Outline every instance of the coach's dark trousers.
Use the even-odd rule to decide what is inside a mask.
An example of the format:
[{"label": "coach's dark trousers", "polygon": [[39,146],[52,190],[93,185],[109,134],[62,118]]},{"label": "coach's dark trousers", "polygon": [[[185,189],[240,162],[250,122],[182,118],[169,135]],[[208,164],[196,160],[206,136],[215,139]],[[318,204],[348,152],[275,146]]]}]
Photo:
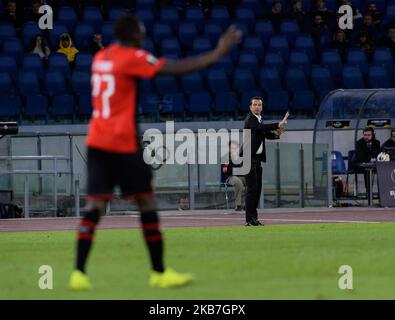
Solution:
[{"label": "coach's dark trousers", "polygon": [[259,203],[260,196],[262,188],[262,172],[261,161],[257,160],[252,160],[250,172],[245,176],[246,184],[246,195],[245,199],[246,207],[246,222],[250,221],[258,218],[257,208]]}]

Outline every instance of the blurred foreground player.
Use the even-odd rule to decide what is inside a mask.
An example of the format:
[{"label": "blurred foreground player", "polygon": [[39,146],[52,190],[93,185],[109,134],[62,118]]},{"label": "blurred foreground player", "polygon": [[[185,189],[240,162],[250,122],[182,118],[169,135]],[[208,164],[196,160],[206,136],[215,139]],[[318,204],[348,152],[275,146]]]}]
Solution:
[{"label": "blurred foreground player", "polygon": [[88,200],[85,214],[80,223],[78,234],[76,269],[72,273],[69,284],[71,290],[86,290],[91,288],[85,269],[86,262],[92,243],[96,227],[102,214],[104,215],[107,202],[113,198],[113,188],[119,184],[124,200],[136,200],[141,214],[141,222],[143,233],[148,249],[153,270],[149,280],[150,286],[164,288],[183,286],[192,281],[191,274],[181,274],[163,265],[163,241],[153,191],[151,168],[144,162],[141,148],[139,147],[136,117],[137,93],[137,79],[142,78],[151,78],[156,75],[176,76],[200,70],[214,63],[229,52],[241,39],[241,32],[231,26],[221,37],[216,48],[208,53],[174,62],[156,58],[151,54],[142,49],[145,33],[144,27],[138,18],[130,14],[126,14],[118,19],[114,28],[114,34],[117,42],[98,52],[94,58],[92,68],[92,96],[94,109],[90,123],[87,141],[88,153]]}]

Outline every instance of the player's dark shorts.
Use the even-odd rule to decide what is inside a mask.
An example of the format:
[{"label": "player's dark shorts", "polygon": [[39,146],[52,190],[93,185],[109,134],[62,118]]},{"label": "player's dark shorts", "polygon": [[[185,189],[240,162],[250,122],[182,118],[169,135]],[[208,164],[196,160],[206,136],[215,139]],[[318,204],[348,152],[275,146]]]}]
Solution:
[{"label": "player's dark shorts", "polygon": [[113,191],[115,186],[120,186],[123,198],[127,200],[132,200],[152,194],[152,187],[151,183],[152,177],[151,167],[145,163],[141,152],[124,154],[107,152],[97,149],[88,147],[88,199],[105,200],[111,200],[113,197]]}]

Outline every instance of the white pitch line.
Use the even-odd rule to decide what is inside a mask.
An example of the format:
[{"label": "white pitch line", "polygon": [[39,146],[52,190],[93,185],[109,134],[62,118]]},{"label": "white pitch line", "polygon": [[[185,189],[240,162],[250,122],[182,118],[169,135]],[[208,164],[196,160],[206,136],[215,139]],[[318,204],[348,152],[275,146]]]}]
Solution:
[{"label": "white pitch line", "polygon": [[[290,222],[323,222],[342,223],[381,223],[377,221],[373,221],[351,220],[334,220],[312,219],[269,219],[263,218],[265,219],[260,219],[258,220],[265,221],[269,221]],[[238,220],[244,221],[244,218],[220,218],[198,217],[182,217],[182,219],[199,220],[227,220],[240,221]],[[176,217],[166,216],[168,217],[163,217],[163,219],[180,219],[180,217]]]}]

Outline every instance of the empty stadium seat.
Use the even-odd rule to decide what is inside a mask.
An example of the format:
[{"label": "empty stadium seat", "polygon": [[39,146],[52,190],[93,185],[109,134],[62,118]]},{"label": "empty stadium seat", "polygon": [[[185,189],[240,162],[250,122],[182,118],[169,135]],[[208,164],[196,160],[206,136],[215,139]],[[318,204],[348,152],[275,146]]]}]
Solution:
[{"label": "empty stadium seat", "polygon": [[177,93],[173,94],[167,94],[163,96],[161,101],[162,105],[161,113],[171,113],[184,115],[183,116],[184,119],[185,107],[185,97],[183,93]]},{"label": "empty stadium seat", "polygon": [[113,22],[114,22],[121,16],[127,12],[128,11],[124,8],[120,7],[112,7],[109,9],[108,16],[108,21]]},{"label": "empty stadium seat", "polygon": [[70,95],[61,95],[59,96],[54,96],[53,98],[51,112],[51,116],[54,118],[67,119],[65,118],[72,120],[73,123],[74,121],[74,97]]},{"label": "empty stadium seat", "polygon": [[76,25],[75,30],[74,43],[75,41],[75,47],[81,51],[89,47],[92,42],[93,35],[95,34],[95,30],[93,26],[89,24],[85,23],[80,23]]},{"label": "empty stadium seat", "polygon": [[204,13],[203,12],[200,7],[196,6],[188,6],[185,11],[185,16],[184,20],[190,23],[193,23],[197,29],[197,30],[202,31],[205,21]]},{"label": "empty stadium seat", "polygon": [[261,63],[264,59],[264,56],[265,52],[263,44],[261,39],[257,36],[248,36],[244,38],[243,45],[243,51],[245,52],[254,53],[258,58]]},{"label": "empty stadium seat", "polygon": [[203,80],[200,73],[191,73],[193,74],[186,75],[181,78],[181,86],[184,92],[188,94],[193,93],[204,92],[206,89],[204,85]]},{"label": "empty stadium seat", "polygon": [[43,78],[44,72],[44,68],[43,63],[40,57],[36,54],[25,54],[22,60],[22,69],[26,71],[31,71],[35,73],[41,79]]},{"label": "empty stadium seat", "polygon": [[3,54],[12,56],[15,58],[18,65],[22,62],[23,55],[24,53],[24,49],[22,43],[18,40],[20,39],[8,39],[3,42]]},{"label": "empty stadium seat", "polygon": [[139,94],[149,94],[153,93],[154,90],[153,89],[152,81],[148,79],[141,79],[139,82]]},{"label": "empty stadium seat", "polygon": [[136,10],[136,16],[140,18],[144,24],[146,29],[147,34],[151,34],[152,31],[152,27],[156,19],[155,20],[154,12],[150,10],[142,9],[140,10]]},{"label": "empty stadium seat", "polygon": [[91,88],[90,73],[87,71],[74,71],[71,78],[72,86],[72,90],[74,95],[79,95],[90,94],[91,90]]},{"label": "empty stadium seat", "polygon": [[300,35],[296,37],[295,41],[294,48],[298,50],[304,51],[309,57],[312,60],[316,58],[316,54],[314,44],[312,39],[310,35],[306,34],[304,35]]},{"label": "empty stadium seat", "polygon": [[264,45],[267,45],[271,36],[272,36],[274,32],[272,24],[270,21],[258,21],[255,26],[255,34],[260,37]]},{"label": "empty stadium seat", "polygon": [[31,45],[33,44],[34,40],[37,35],[41,35],[42,37],[42,30],[39,28],[37,23],[33,22],[27,22],[23,25],[22,30],[22,34],[23,44],[26,49],[30,49]]},{"label": "empty stadium seat", "polygon": [[285,70],[285,64],[283,59],[281,55],[277,53],[269,52],[268,52],[265,57],[264,65],[265,67],[274,68],[278,71],[280,75],[284,74]]},{"label": "empty stadium seat", "polygon": [[[226,56],[225,56],[213,65],[212,64],[211,70],[215,69],[219,69],[224,71],[225,72],[227,76],[231,76],[233,73],[234,68],[234,64],[230,56],[228,55]],[[207,71],[202,71],[202,72],[207,74],[209,72]]]},{"label": "empty stadium seat", "polygon": [[237,108],[237,101],[238,101],[235,93],[233,92],[217,92],[215,96],[214,111],[217,113],[231,113],[235,115]]},{"label": "empty stadium seat", "polygon": [[334,88],[334,82],[332,78],[331,74],[328,68],[323,66],[315,66],[312,68],[311,75],[312,85],[317,92],[322,92],[335,89]]},{"label": "empty stadium seat", "polygon": [[[2,96],[6,95],[6,96],[15,94],[15,88],[11,77],[8,73],[4,72],[0,72],[0,95]],[[0,106],[2,106],[1,103]]]},{"label": "empty stadium seat", "polygon": [[267,97],[265,110],[266,110],[270,112],[284,112],[288,110],[289,98],[288,92],[286,91],[276,91],[274,92],[270,92]]},{"label": "empty stadium seat", "polygon": [[72,7],[64,6],[60,7],[59,6],[57,17],[58,15],[57,21],[53,24],[55,25],[59,23],[63,24],[67,27],[70,32],[73,32],[76,25],[78,21],[78,19],[77,15],[75,11]]},{"label": "empty stadium seat", "polygon": [[269,43],[269,47],[268,47],[270,51],[280,53],[284,61],[288,60],[289,51],[289,47],[288,42],[286,37],[282,35],[274,35],[270,38]]},{"label": "empty stadium seat", "polygon": [[75,63],[74,68],[75,70],[90,71],[92,63],[92,55],[91,53],[87,53],[79,52],[75,57]]},{"label": "empty stadium seat", "polygon": [[159,96],[154,94],[148,94],[150,95],[145,95],[142,97],[140,97],[140,103],[142,108],[142,112],[145,114],[154,114],[156,118],[156,120],[159,120],[159,111],[161,100]]},{"label": "empty stadium seat", "polygon": [[66,55],[65,55],[61,53],[53,53],[49,55],[48,64],[48,69],[52,71],[60,71],[62,74],[68,78],[70,77],[70,67]]},{"label": "empty stadium seat", "polygon": [[187,22],[189,23],[181,23],[179,27],[178,33],[178,37],[180,41],[181,45],[182,45],[189,48],[191,47],[194,39],[198,34],[198,30],[194,23]]},{"label": "empty stadium seat", "polygon": [[368,69],[368,61],[366,55],[362,49],[349,49],[347,60],[347,64],[354,66],[358,66],[363,73],[367,73]]},{"label": "empty stadium seat", "polygon": [[239,8],[236,10],[235,17],[236,22],[240,22],[244,24],[248,27],[248,31],[250,32],[253,30],[255,23],[255,14],[253,10],[249,8]]},{"label": "empty stadium seat", "polygon": [[297,35],[300,33],[299,27],[296,21],[292,20],[283,20],[280,26],[280,30],[281,34],[285,35],[287,38],[289,44],[293,45]]},{"label": "empty stadium seat", "polygon": [[254,75],[251,70],[247,69],[239,68],[235,70],[233,78],[233,86],[239,93],[246,91],[253,91],[257,89],[256,83],[255,82]]},{"label": "empty stadium seat", "polygon": [[205,24],[204,29],[204,34],[210,41],[213,46],[216,44],[220,36],[222,35],[223,31],[223,30],[220,24],[218,23],[209,22]]},{"label": "empty stadium seat", "polygon": [[302,91],[307,90],[309,89],[309,85],[307,80],[303,69],[299,67],[289,67],[286,72],[286,79],[288,91],[289,90],[293,92],[296,91]]},{"label": "empty stadium seat", "polygon": [[291,52],[289,58],[289,65],[291,66],[295,66],[302,67],[305,73],[307,74],[310,72],[311,68],[311,64],[310,60],[308,56],[305,52],[296,50],[295,50]]},{"label": "empty stadium seat", "polygon": [[58,95],[64,95],[68,94],[68,90],[64,75],[61,72],[57,71],[47,71],[44,77],[44,81],[45,89],[46,93],[51,96]]},{"label": "empty stadium seat", "polygon": [[227,91],[231,91],[228,78],[224,70],[219,70],[213,69],[215,70],[209,70],[207,75],[207,79],[208,89],[213,93],[222,91],[223,92]]},{"label": "empty stadium seat", "polygon": [[239,63],[238,65],[243,68],[247,68],[250,69],[256,76],[259,72],[259,62],[257,56],[253,53],[241,53],[239,57]]},{"label": "empty stadium seat", "polygon": [[343,68],[341,58],[337,50],[331,49],[324,49],[326,50],[322,53],[321,60],[321,64],[324,66],[328,67],[328,68],[333,76],[336,76],[340,74]]},{"label": "empty stadium seat", "polygon": [[93,108],[92,105],[92,101],[91,94],[86,94],[84,95],[80,95],[78,101],[78,113],[79,117],[90,117],[92,113]]},{"label": "empty stadium seat", "polygon": [[151,53],[155,54],[156,52],[155,46],[152,40],[153,39],[147,38],[145,38],[144,41],[144,49]]},{"label": "empty stadium seat", "polygon": [[181,49],[177,38],[175,37],[171,37],[173,38],[167,38],[163,40],[162,39],[160,51],[162,56],[175,55],[179,56],[181,53]]},{"label": "empty stadium seat", "polygon": [[259,79],[262,89],[268,92],[276,91],[280,91],[284,89],[283,88],[278,70],[274,68],[267,67],[261,69]]},{"label": "empty stadium seat", "polygon": [[176,93],[180,91],[176,80],[174,77],[166,76],[162,76],[164,77],[156,77],[154,80],[156,90],[159,94],[163,94]]},{"label": "empty stadium seat", "polygon": [[193,40],[193,41],[191,54],[195,55],[203,53],[208,51],[212,49],[212,46],[210,41],[209,38],[205,37],[198,37]]},{"label": "empty stadium seat", "polygon": [[371,88],[390,88],[391,86],[390,77],[389,79],[388,73],[385,67],[380,65],[376,66],[377,65],[373,65],[368,67],[368,86]]},{"label": "empty stadium seat", "polygon": [[315,110],[315,97],[313,92],[308,90],[304,91],[295,91],[293,94],[293,106],[292,111],[307,111],[312,114],[314,114]]},{"label": "empty stadium seat", "polygon": [[393,61],[390,49],[386,48],[376,48],[373,55],[373,64],[386,66],[384,67],[388,68],[392,68],[393,66]]},{"label": "empty stadium seat", "polygon": [[365,86],[363,76],[359,68],[354,66],[345,66],[343,69],[342,75],[342,79],[343,87],[347,89],[361,89],[365,88]]},{"label": "empty stadium seat", "polygon": [[155,23],[153,27],[152,36],[152,38],[155,44],[158,45],[162,42],[161,41],[165,39],[173,36],[172,30],[171,30],[170,26],[167,25],[162,23]]},{"label": "empty stadium seat", "polygon": [[43,118],[47,123],[49,116],[48,118],[49,112],[49,107],[48,109],[49,104],[47,96],[37,95],[33,96],[27,96],[26,101],[25,111],[25,115],[34,119],[39,118]]},{"label": "empty stadium seat", "polygon": [[224,29],[228,26],[230,22],[230,18],[229,13],[226,7],[227,6],[214,6],[211,8],[210,19],[213,22],[219,23]]},{"label": "empty stadium seat", "polygon": [[82,19],[85,24],[91,25],[94,29],[96,33],[100,30],[103,19],[100,8],[92,6],[88,6],[83,9]]},{"label": "empty stadium seat", "polygon": [[136,8],[138,9],[153,10],[155,8],[156,2],[155,0],[136,0]]},{"label": "empty stadium seat", "polygon": [[15,80],[17,76],[17,71],[18,69],[16,59],[12,56],[1,54],[0,57],[0,72],[4,72],[8,73],[13,80]]},{"label": "empty stadium seat", "polygon": [[20,120],[21,108],[22,108],[21,99],[21,98],[17,96],[5,95],[6,96],[0,95],[0,116],[4,122],[4,120]]},{"label": "empty stadium seat", "polygon": [[41,95],[42,92],[40,83],[39,79],[37,75],[34,71],[20,71],[18,77],[18,85],[20,94],[24,96]]},{"label": "empty stadium seat", "polygon": [[165,7],[160,10],[159,18],[161,22],[168,25],[172,28],[173,31],[176,31],[178,29],[179,21],[180,20],[177,8],[173,7]]},{"label": "empty stadium seat", "polygon": [[1,25],[0,23],[0,41],[2,41],[10,39],[15,39],[17,36],[15,27],[11,24],[2,23]]},{"label": "empty stadium seat", "polygon": [[211,112],[211,108],[212,100],[209,94],[207,93],[192,93],[188,95],[188,111],[191,113],[206,113],[210,116],[208,117],[210,120]]}]

